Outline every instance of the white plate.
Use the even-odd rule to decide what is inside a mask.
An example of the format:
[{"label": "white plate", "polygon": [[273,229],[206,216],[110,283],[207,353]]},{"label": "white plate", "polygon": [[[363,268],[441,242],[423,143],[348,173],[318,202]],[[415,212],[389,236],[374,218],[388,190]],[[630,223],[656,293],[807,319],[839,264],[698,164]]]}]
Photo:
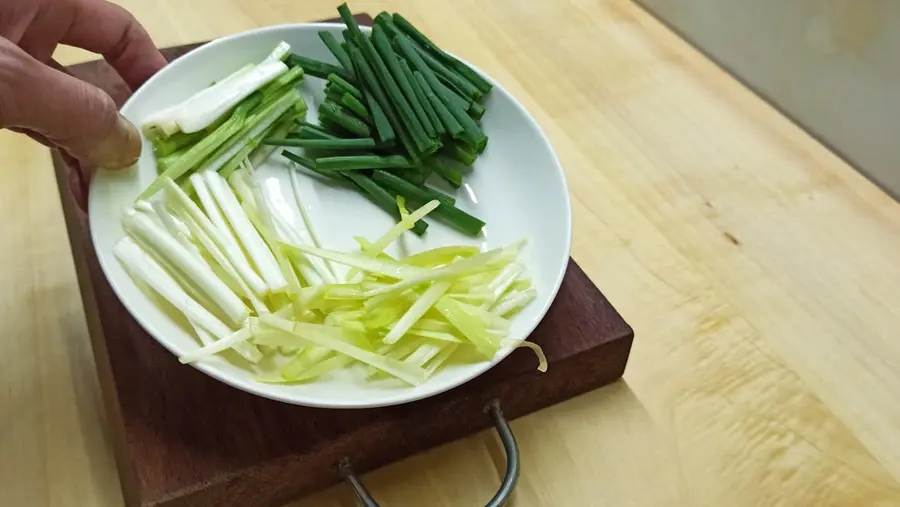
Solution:
[{"label": "white plate", "polygon": [[[475,244],[485,249],[507,245],[523,238],[528,242],[523,254],[538,294],[536,300],[512,320],[511,337],[527,337],[544,316],[559,289],[567,265],[571,241],[571,209],[563,171],[551,147],[535,121],[508,92],[496,83],[487,101],[483,127],[491,141],[457,195],[459,207],[486,221],[483,237],[472,239],[434,221],[422,239],[407,233],[392,252],[404,246],[410,253],[444,245]],[[298,54],[329,62],[335,61],[316,34],[325,29],[340,37],[343,24],[298,24],[263,28],[218,39],[173,62],[136,91],[122,109],[123,115],[138,125],[151,113],[180,101],[248,63],[260,61],[281,41],[287,41]],[[123,304],[147,332],[175,355],[194,350],[198,345],[181,320],[161,307],[135,284],[112,254],[113,245],[124,235],[120,222],[121,214],[154,179],[157,171],[150,143],[145,140],[143,154],[134,168],[120,172],[99,172],[92,180],[89,199],[89,218],[93,242],[104,273]],[[360,408],[400,404],[435,395],[473,379],[507,356],[510,350],[503,350],[490,362],[449,365],[421,386],[409,387],[393,381],[367,382],[361,369],[349,368],[305,385],[268,385],[253,380],[250,372],[218,357],[195,364],[198,369],[232,386],[265,397],[299,405],[338,408]],[[390,217],[359,194],[317,181],[303,174],[301,178],[306,203],[325,248],[348,251],[357,247],[352,238],[358,235],[374,240],[394,223]],[[259,171],[269,196],[278,197],[296,214],[286,163],[276,153]],[[310,111],[308,118],[315,122],[316,110],[323,100],[323,80],[307,76],[301,89]]]}]

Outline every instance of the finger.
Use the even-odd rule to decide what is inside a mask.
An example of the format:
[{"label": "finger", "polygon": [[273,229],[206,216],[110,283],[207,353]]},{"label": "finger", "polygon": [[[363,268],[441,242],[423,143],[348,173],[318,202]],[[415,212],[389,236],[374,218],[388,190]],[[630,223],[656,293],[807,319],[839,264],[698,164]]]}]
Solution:
[{"label": "finger", "polygon": [[0,128],[13,127],[32,130],[75,157],[91,166],[115,169],[132,165],[140,155],[141,139],[137,129],[119,114],[113,101],[106,93],[71,76],[40,63],[6,39],[0,38]]},{"label": "finger", "polygon": [[105,1],[89,0],[75,0],[75,9],[70,27],[60,42],[64,44],[72,45],[103,55],[132,89],[136,89],[160,69],[166,65],[166,61],[146,31],[129,12],[117,5]]},{"label": "finger", "polygon": [[46,2],[13,0],[14,4],[28,3],[33,4],[37,14],[31,17],[27,22],[27,28],[18,40],[7,37],[21,48],[40,62],[44,63],[50,59],[60,39],[68,29],[74,9],[65,2],[53,2],[53,8],[41,7]]}]

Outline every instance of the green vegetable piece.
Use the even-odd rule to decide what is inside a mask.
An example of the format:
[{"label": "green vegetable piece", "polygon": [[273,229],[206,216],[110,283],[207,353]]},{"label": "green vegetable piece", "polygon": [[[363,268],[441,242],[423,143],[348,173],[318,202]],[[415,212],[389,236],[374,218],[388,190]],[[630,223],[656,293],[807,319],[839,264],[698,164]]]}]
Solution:
[{"label": "green vegetable piece", "polygon": [[311,171],[333,180],[343,183],[345,180],[340,173],[334,172],[321,171],[317,170],[315,162],[308,158],[283,149],[281,153],[284,157]]},{"label": "green vegetable piece", "polygon": [[441,90],[450,100],[455,106],[468,110],[474,102],[461,96],[459,93],[450,87],[438,77],[438,81]]},{"label": "green vegetable piece", "polygon": [[393,146],[396,137],[390,122],[383,110],[377,101],[371,101],[369,105],[371,111],[374,124],[378,133],[378,137],[381,145],[385,147]]},{"label": "green vegetable piece", "polygon": [[342,139],[329,133],[328,133],[318,127],[310,125],[303,125],[296,135],[297,138],[302,139]]},{"label": "green vegetable piece", "polygon": [[411,167],[409,160],[404,157],[397,155],[382,156],[374,155],[357,155],[353,156],[338,156],[318,158],[315,162],[316,168],[320,171],[340,171],[357,170],[381,168],[398,168]]},{"label": "green vegetable piece", "polygon": [[339,104],[343,95],[343,91],[337,88],[333,87],[325,87],[325,93],[326,99],[333,101]]},{"label": "green vegetable piece", "polygon": [[[347,3],[343,3],[336,8],[342,20],[347,27],[347,29],[354,39],[359,37],[363,37],[363,34],[359,27],[350,10]],[[346,33],[344,36],[345,40],[349,43]]]},{"label": "green vegetable piece", "polygon": [[403,16],[395,13],[393,17],[394,24],[397,28],[413,38],[470,82],[484,93],[488,93],[492,89],[493,85],[464,63],[453,57],[442,50]]},{"label": "green vegetable piece", "polygon": [[[282,137],[288,134],[293,128],[298,115],[292,111],[288,111],[274,124],[268,129],[256,138],[252,144],[257,145],[248,158],[249,162],[252,167],[258,167],[270,158],[272,154],[276,151],[275,147],[261,145],[261,140],[270,137]],[[219,174],[227,179],[227,175],[220,169]]]},{"label": "green vegetable piece", "polygon": [[[360,75],[366,84],[366,93],[376,126],[379,132],[379,139],[384,142],[388,133],[395,134],[400,140],[410,158],[415,161],[419,159],[419,152],[413,140],[405,130],[401,121],[391,106],[386,94],[371,67],[363,56],[361,50],[352,42],[348,40],[348,51],[353,62],[358,75]],[[387,123],[379,120],[379,116],[388,119]],[[391,128],[390,132],[382,129],[386,125]]]},{"label": "green vegetable piece", "polygon": [[472,118],[478,120],[482,118],[486,111],[485,107],[481,104],[477,102],[472,102],[468,110],[469,113]]},{"label": "green vegetable piece", "polygon": [[[369,197],[372,202],[382,209],[390,214],[398,222],[401,218],[394,195],[377,184],[368,177],[356,172],[349,171],[341,174],[348,178],[365,194]],[[411,231],[420,236],[424,234],[428,227],[426,222],[418,220]]]},{"label": "green vegetable piece", "polygon": [[482,95],[481,91],[475,86],[457,73],[445,66],[420,46],[412,42],[412,46],[419,54],[423,60],[436,74],[450,83],[465,96],[473,100],[479,99]]},{"label": "green vegetable piece", "polygon": [[324,31],[320,31],[318,34],[321,40],[340,63],[343,68],[351,77],[355,77],[353,67],[348,55],[334,36],[330,32]]},{"label": "green vegetable piece", "polygon": [[286,87],[293,84],[303,79],[304,72],[302,67],[293,67],[268,84],[260,90],[264,101],[272,98],[276,98],[284,93]]},{"label": "green vegetable piece", "polygon": [[475,161],[477,156],[475,152],[469,149],[469,148],[458,143],[449,143],[440,151],[445,155],[451,159],[459,162],[467,166],[471,166]]},{"label": "green vegetable piece", "polygon": [[300,66],[308,74],[323,79],[327,79],[328,75],[335,74],[348,81],[352,81],[353,77],[346,71],[340,67],[330,64],[295,54],[291,54],[288,58],[288,64],[294,66]]},{"label": "green vegetable piece", "polygon": [[462,184],[463,178],[462,172],[455,168],[450,166],[443,160],[439,157],[436,157],[431,160],[430,164],[434,171],[437,174],[455,188],[459,188]]},{"label": "green vegetable piece", "polygon": [[428,85],[422,73],[416,71],[414,75],[419,85],[422,89],[442,124],[444,131],[451,134],[454,138],[460,136],[464,130],[462,126],[445,104],[434,92]]},{"label": "green vegetable piece", "polygon": [[428,197],[428,200],[437,200],[444,204],[451,206],[455,206],[456,199],[455,198],[437,190],[420,184],[420,188],[424,193],[423,195]]},{"label": "green vegetable piece", "polygon": [[390,102],[390,106],[394,108],[414,143],[419,153],[430,153],[437,149],[437,144],[430,140],[425,133],[419,121],[390,72],[386,64],[374,46],[373,42],[368,38],[362,37],[358,42],[363,55],[373,69],[384,89]]},{"label": "green vegetable piece", "polygon": [[436,134],[433,127],[410,82],[407,76],[403,71],[398,61],[398,57],[394,52],[389,41],[380,25],[377,25],[373,30],[371,38],[377,51],[378,51],[386,64],[390,74],[396,82],[418,121],[417,127],[425,130],[421,133],[428,138],[435,138]]},{"label": "green vegetable piece", "polygon": [[352,95],[348,93],[344,93],[340,98],[339,103],[354,113],[354,114],[368,123],[372,123],[373,119],[363,103],[361,102]]},{"label": "green vegetable piece", "polygon": [[[433,211],[433,216],[442,219],[449,225],[471,236],[475,236],[480,233],[485,223],[479,219],[453,206],[443,202]],[[375,182],[401,195],[408,200],[421,204],[429,201],[429,194],[425,191],[386,171],[375,170],[372,177]]]},{"label": "green vegetable piece", "polygon": [[444,125],[441,121],[434,107],[432,102],[428,97],[420,82],[416,78],[406,61],[398,58],[399,65],[412,87],[417,99],[422,106],[429,122],[435,135],[440,136],[446,132]]},{"label": "green vegetable piece", "polygon": [[319,116],[333,122],[350,132],[361,137],[371,137],[371,132],[368,126],[361,120],[346,113],[336,104],[329,102],[325,102],[319,108]]},{"label": "green vegetable piece", "polygon": [[419,186],[423,185],[427,177],[427,176],[421,169],[416,167],[417,168],[392,168],[388,170],[392,173],[415,185]]},{"label": "green vegetable piece", "polygon": [[[330,84],[339,88],[345,93],[349,93],[358,99],[362,99],[363,97],[362,92],[357,87],[335,74],[329,74],[328,79]],[[347,57],[352,69],[352,61],[350,61],[349,53],[348,52]]]},{"label": "green vegetable piece", "polygon": [[451,103],[449,96],[443,92],[437,79],[432,71],[413,47],[408,37],[400,35],[395,40],[401,51],[413,67],[422,74],[429,86],[448,108],[452,114],[463,128],[462,138],[479,152],[483,150],[487,143],[487,138],[475,122],[468,115],[465,110]]},{"label": "green vegetable piece", "polygon": [[299,139],[277,138],[267,138],[263,140],[263,144],[277,146],[301,147],[311,149],[333,150],[337,151],[350,150],[371,149],[375,148],[376,144],[374,139],[370,138],[333,139]]},{"label": "green vegetable piece", "polygon": [[195,143],[201,139],[207,134],[206,130],[202,130],[194,133],[189,133],[178,132],[164,139],[158,138],[151,139],[156,157],[160,158],[174,153],[186,147]]}]

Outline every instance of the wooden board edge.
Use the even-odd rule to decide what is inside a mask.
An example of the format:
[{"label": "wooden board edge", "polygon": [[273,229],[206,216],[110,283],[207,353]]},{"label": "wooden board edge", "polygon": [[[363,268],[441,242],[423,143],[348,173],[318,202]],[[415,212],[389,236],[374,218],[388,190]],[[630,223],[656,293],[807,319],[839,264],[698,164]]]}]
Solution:
[{"label": "wooden board edge", "polygon": [[87,256],[90,248],[90,237],[80,237],[76,232],[86,230],[84,213],[80,210],[68,186],[67,166],[62,157],[56,150],[52,150],[51,154],[69,242],[92,349],[102,399],[108,427],[111,432],[111,441],[125,505],[129,507],[138,507],[140,503],[137,485],[137,475],[127,446],[122,415],[119,409],[118,392],[114,382],[102,324],[99,319]]},{"label": "wooden board edge", "polygon": [[[440,413],[456,413],[455,407],[473,404],[487,408],[493,400],[498,400],[508,420],[514,420],[618,381],[624,372],[633,342],[633,332],[628,333],[586,353],[555,364],[553,369],[545,373],[534,372],[493,385],[487,390],[476,395],[477,402],[471,402],[473,397],[453,398],[440,409]],[[144,503],[141,507],[219,507],[227,498],[232,500],[248,491],[254,491],[252,504],[240,505],[259,507],[277,507],[331,487],[342,481],[335,461],[331,467],[314,464],[322,458],[306,456],[299,458],[288,456],[260,465],[256,465],[209,483],[174,492],[165,497]],[[369,454],[378,458],[366,460],[355,454],[353,438],[346,438],[330,446],[339,449],[338,455],[349,457],[357,474],[365,474],[423,452],[419,447],[430,449],[451,443],[491,427],[493,423],[485,413],[458,420],[430,432],[438,437],[430,440],[414,439],[421,444],[416,448],[405,448],[387,435],[387,428],[378,428],[384,434],[374,440],[383,442],[381,449],[369,449]],[[589,381],[564,382],[572,370],[597,372]],[[602,361],[621,366],[613,369],[585,367]],[[267,488],[259,488],[257,477],[268,478]],[[318,455],[324,455],[328,451],[320,450]],[[553,392],[561,384],[564,388]],[[515,397],[504,393],[517,393]]]}]

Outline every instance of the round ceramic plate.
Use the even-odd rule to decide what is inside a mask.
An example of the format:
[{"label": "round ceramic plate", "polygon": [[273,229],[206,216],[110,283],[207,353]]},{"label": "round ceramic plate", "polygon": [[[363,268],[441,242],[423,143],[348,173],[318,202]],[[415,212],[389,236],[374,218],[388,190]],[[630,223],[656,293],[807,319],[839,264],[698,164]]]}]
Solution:
[{"label": "round ceramic plate", "polygon": [[[537,291],[537,298],[511,321],[511,338],[526,338],[546,313],[559,288],[567,265],[571,241],[571,210],[564,174],[555,154],[536,122],[504,88],[496,83],[488,98],[482,125],[490,140],[487,150],[479,157],[463,187],[456,192],[459,207],[487,222],[482,237],[470,238],[434,221],[422,238],[407,233],[387,253],[408,254],[439,246],[471,244],[487,249],[508,245],[522,239],[527,242],[522,255]],[[281,40],[290,44],[294,53],[336,63],[316,34],[327,29],[340,38],[343,24],[300,24],[262,28],[213,41],[173,62],[136,91],[122,109],[123,115],[138,126],[150,114],[186,98],[250,62],[260,62]],[[143,153],[136,166],[121,172],[100,171],[92,180],[89,199],[89,218],[93,242],[104,273],[123,304],[147,332],[175,355],[195,350],[199,346],[185,325],[135,283],[113,255],[113,246],[124,234],[121,224],[122,213],[158,174],[150,143],[145,140]],[[232,386],[265,397],[300,405],[339,408],[360,408],[401,404],[438,394],[479,376],[509,354],[509,349],[500,351],[491,362],[449,364],[421,386],[411,387],[395,381],[366,381],[364,369],[351,367],[331,373],[315,381],[298,385],[271,385],[255,381],[250,371],[217,356],[194,364],[198,369]],[[352,237],[361,236],[374,240],[393,225],[393,220],[361,195],[302,174],[300,178],[304,200],[324,247],[348,252],[358,248]],[[276,153],[257,172],[269,197],[300,220],[290,184],[290,165]],[[309,106],[308,120],[316,122],[316,108],[324,101],[324,80],[307,76],[300,89]]]}]

